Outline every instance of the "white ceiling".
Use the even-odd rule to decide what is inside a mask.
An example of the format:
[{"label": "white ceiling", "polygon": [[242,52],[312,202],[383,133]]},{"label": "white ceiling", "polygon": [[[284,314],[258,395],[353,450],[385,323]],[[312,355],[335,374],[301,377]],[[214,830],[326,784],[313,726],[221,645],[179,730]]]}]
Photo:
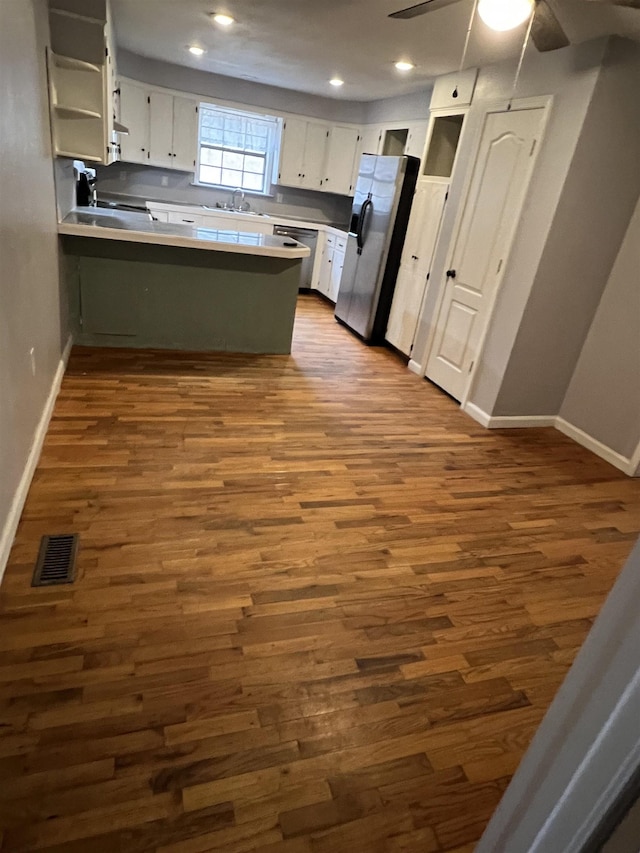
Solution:
[{"label": "white ceiling", "polygon": [[[422,89],[436,76],[458,69],[473,0],[465,0],[410,20],[390,20],[387,15],[418,0],[112,0],[118,45],[134,53],[216,73],[325,96],[362,101],[401,95]],[[640,10],[607,6],[587,0],[551,0],[570,39],[575,43],[606,34],[625,35],[640,41]],[[477,19],[472,30],[467,66],[490,64],[517,54],[523,37],[524,28],[508,33],[493,33]],[[237,23],[226,31],[210,22],[209,12],[223,11],[235,16]],[[409,75],[401,75],[392,65],[399,58],[409,58],[418,66]],[[196,43],[207,49],[206,55],[198,59],[187,52],[187,45]],[[335,73],[346,81],[338,91],[327,83]]]}]

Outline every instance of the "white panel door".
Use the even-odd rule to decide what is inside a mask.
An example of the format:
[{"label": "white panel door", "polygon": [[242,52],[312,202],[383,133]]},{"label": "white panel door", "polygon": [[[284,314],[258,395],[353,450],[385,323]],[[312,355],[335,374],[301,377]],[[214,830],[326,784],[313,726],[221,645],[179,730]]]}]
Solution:
[{"label": "white panel door", "polygon": [[326,159],[325,176],[323,182],[323,190],[337,194],[348,195],[352,194],[352,186],[354,166],[359,140],[358,130],[346,127],[334,126],[330,132]]},{"label": "white panel door", "polygon": [[120,85],[120,122],[129,129],[129,135],[120,135],[121,153],[120,160],[132,163],[148,163],[149,133],[149,107],[147,90],[141,87],[132,85],[124,81]]},{"label": "white panel door", "polygon": [[196,161],[198,124],[197,119],[197,102],[176,95],[173,100],[173,144],[172,148],[173,158],[173,168],[184,171],[195,172]]},{"label": "white panel door", "polygon": [[150,157],[148,162],[152,165],[168,168],[173,168],[173,96],[165,93],[150,91],[150,138],[149,143]]},{"label": "white panel door", "polygon": [[320,189],[324,175],[326,154],[328,141],[329,126],[323,123],[307,122],[304,152],[304,160],[301,186],[310,189]]},{"label": "white panel door", "polygon": [[426,375],[456,399],[461,400],[466,392],[470,374],[518,220],[532,171],[537,137],[540,132],[545,112],[543,108],[487,113],[470,183],[451,255],[451,268],[447,273],[446,288],[439,311],[433,343],[428,359]]},{"label": "white panel door", "polygon": [[280,155],[279,177],[278,183],[287,186],[302,186],[302,179],[307,122],[301,119],[287,118],[283,124]]},{"label": "white panel door", "polygon": [[427,277],[429,273],[440,228],[449,185],[445,182],[420,180],[414,196],[401,263],[400,273],[397,280],[386,333],[386,340],[407,356],[411,353],[427,283]]}]

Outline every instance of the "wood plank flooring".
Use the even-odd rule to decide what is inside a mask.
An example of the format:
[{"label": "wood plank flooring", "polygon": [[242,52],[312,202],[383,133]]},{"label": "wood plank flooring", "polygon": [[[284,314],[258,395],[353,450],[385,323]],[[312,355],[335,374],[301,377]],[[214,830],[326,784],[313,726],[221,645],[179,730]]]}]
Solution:
[{"label": "wood plank flooring", "polygon": [[[119,350],[74,349],[1,590],[0,637],[0,819],[3,852],[43,850],[53,853],[242,853],[470,853],[640,531],[640,481],[631,480],[552,429],[487,432],[462,413],[451,399],[407,371],[392,352],[365,347],[334,321],[330,307],[311,296],[300,298],[293,356],[197,355]],[[29,585],[40,535],[79,532],[79,578],[73,586],[32,590]]]}]

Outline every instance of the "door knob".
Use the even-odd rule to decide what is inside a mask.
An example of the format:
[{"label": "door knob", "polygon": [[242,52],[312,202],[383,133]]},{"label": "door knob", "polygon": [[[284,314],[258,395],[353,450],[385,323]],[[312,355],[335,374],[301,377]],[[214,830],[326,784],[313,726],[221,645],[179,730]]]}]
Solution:
[{"label": "door knob", "polygon": [[456,270],[454,269],[449,269],[451,270],[447,270],[446,275],[447,279],[448,278],[456,279]]}]

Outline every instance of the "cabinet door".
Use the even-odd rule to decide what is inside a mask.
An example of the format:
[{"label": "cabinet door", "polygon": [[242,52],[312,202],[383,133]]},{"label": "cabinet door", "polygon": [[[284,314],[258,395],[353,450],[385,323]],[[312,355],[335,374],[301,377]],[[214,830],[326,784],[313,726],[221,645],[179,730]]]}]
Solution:
[{"label": "cabinet door", "polygon": [[405,154],[420,158],[423,156],[426,139],[428,125],[427,121],[409,125],[409,131],[405,148]]},{"label": "cabinet door", "polygon": [[323,295],[328,296],[331,288],[331,280],[334,251],[334,243],[333,238],[327,238],[318,285],[318,289]]},{"label": "cabinet door", "polygon": [[330,130],[326,160],[325,175],[323,186],[324,191],[345,195],[351,195],[355,160],[360,139],[358,131],[352,128],[335,126]]},{"label": "cabinet door", "polygon": [[120,120],[129,130],[129,135],[122,135],[120,139],[121,151],[121,160],[132,163],[148,163],[149,135],[149,107],[147,90],[126,82],[120,82]]},{"label": "cabinet door", "polygon": [[173,142],[172,146],[173,168],[189,172],[194,172],[196,163],[197,139],[197,102],[176,95],[173,99]]},{"label": "cabinet door", "polygon": [[287,186],[302,186],[302,180],[306,131],[307,122],[301,119],[287,118],[283,124],[280,153],[280,163],[278,183]]},{"label": "cabinet door", "polygon": [[173,168],[173,95],[152,91],[150,91],[150,122],[149,126],[150,130],[149,150],[150,156],[148,162],[152,165],[168,168]]},{"label": "cabinet door", "polygon": [[335,303],[337,300],[344,263],[345,253],[344,249],[335,248],[334,251],[331,266],[330,281],[329,298]]},{"label": "cabinet door", "polygon": [[321,190],[324,173],[329,127],[326,123],[307,122],[304,151],[304,155],[301,186],[310,189]]},{"label": "cabinet door", "polygon": [[448,188],[448,183],[421,180],[418,184],[413,202],[401,261],[401,265],[395,289],[385,338],[405,355],[410,355],[417,327],[432,260],[441,224]]},{"label": "cabinet door", "polygon": [[382,135],[382,131],[380,127],[368,127],[363,128],[361,136],[360,153],[377,154],[380,152],[380,147]]}]

